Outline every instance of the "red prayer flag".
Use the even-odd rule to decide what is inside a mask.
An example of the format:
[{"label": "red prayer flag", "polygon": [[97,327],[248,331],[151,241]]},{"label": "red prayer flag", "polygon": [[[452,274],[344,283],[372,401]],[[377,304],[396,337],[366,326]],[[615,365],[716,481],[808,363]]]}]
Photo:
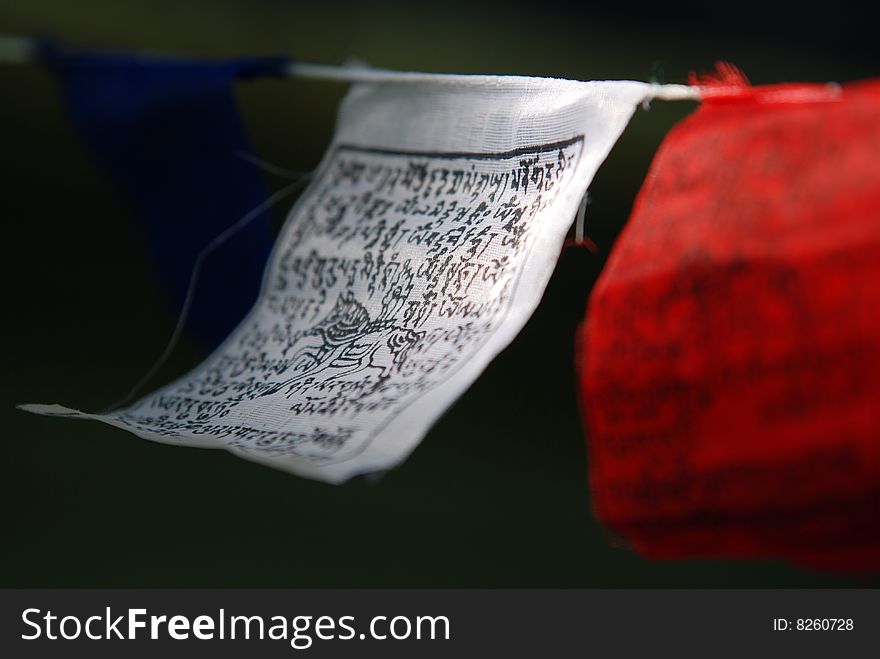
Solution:
[{"label": "red prayer flag", "polygon": [[843,86],[803,85],[709,87],[700,108],[671,131],[659,150],[627,224],[591,296],[585,321],[578,332],[578,363],[583,412],[589,436],[590,479],[597,516],[643,554],[653,558],[716,557],[778,557],[831,569],[880,569],[880,127],[880,80]]}]

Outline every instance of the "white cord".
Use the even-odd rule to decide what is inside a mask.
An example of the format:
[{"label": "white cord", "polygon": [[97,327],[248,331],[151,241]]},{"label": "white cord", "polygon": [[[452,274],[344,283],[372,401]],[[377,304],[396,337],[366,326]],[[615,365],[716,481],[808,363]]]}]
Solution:
[{"label": "white cord", "polygon": [[[349,83],[424,83],[470,85],[499,85],[528,79],[521,76],[473,75],[454,75],[378,69],[360,65],[337,66],[302,62],[291,62],[286,69],[286,75],[290,77]],[[33,60],[36,49],[34,41],[22,37],[7,35],[0,35],[0,62],[15,63],[25,63]],[[650,84],[650,98],[673,101],[678,100],[697,100],[701,97],[697,88],[684,85],[670,84],[666,85]]]}]

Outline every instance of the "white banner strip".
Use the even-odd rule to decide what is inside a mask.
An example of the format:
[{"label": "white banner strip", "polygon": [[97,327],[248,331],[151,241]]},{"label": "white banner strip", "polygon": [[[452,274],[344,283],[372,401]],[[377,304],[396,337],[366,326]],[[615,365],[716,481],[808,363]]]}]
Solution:
[{"label": "white banner strip", "polygon": [[99,416],[57,406],[27,405],[28,411],[103,421],[154,441],[178,445],[223,448],[240,456],[311,478],[338,483],[358,474],[389,469],[406,458],[435,421],[521,329],[538,305],[585,190],[640,102],[656,97],[657,87],[639,82],[587,82],[521,77],[429,75],[404,86],[385,81],[354,85],[341,106],[336,134],[307,191],[291,210],[269,263],[258,303],[227,341],[195,370],[124,409]]}]

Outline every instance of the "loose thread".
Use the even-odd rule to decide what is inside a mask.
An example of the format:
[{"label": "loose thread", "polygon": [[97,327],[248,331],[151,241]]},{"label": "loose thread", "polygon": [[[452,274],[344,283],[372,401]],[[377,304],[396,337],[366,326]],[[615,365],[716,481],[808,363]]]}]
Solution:
[{"label": "loose thread", "polygon": [[[166,347],[144,376],[143,375],[123,398],[109,405],[99,413],[104,414],[127,405],[157,373],[166,362],[181,338],[194,298],[200,273],[205,259],[215,250],[261,215],[279,201],[305,183],[310,177],[310,173],[302,175],[296,180],[274,193],[219,234],[200,250],[195,260],[190,276],[186,294],[173,331]],[[251,156],[246,159],[255,164],[262,163],[256,158]],[[279,171],[285,171],[280,168],[275,168]],[[246,154],[239,154],[242,158]]]},{"label": "loose thread", "polygon": [[598,247],[590,238],[585,235],[585,223],[586,209],[590,202],[590,197],[589,192],[585,192],[580,204],[576,215],[574,224],[575,232],[574,238],[566,240],[563,245],[564,248],[573,247],[582,247],[587,249],[592,253],[598,253]]}]

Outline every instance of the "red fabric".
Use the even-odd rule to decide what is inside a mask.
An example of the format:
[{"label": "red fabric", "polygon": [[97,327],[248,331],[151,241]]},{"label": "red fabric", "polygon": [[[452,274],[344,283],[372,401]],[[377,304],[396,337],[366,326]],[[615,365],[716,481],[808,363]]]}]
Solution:
[{"label": "red fabric", "polygon": [[597,516],[642,554],[654,558],[713,557],[779,557],[829,569],[880,570],[880,162],[880,80],[834,88],[813,84],[718,90],[708,94],[700,109],[673,129],[659,150],[631,216],[593,292],[578,337],[579,378],[590,453],[590,479]]}]

